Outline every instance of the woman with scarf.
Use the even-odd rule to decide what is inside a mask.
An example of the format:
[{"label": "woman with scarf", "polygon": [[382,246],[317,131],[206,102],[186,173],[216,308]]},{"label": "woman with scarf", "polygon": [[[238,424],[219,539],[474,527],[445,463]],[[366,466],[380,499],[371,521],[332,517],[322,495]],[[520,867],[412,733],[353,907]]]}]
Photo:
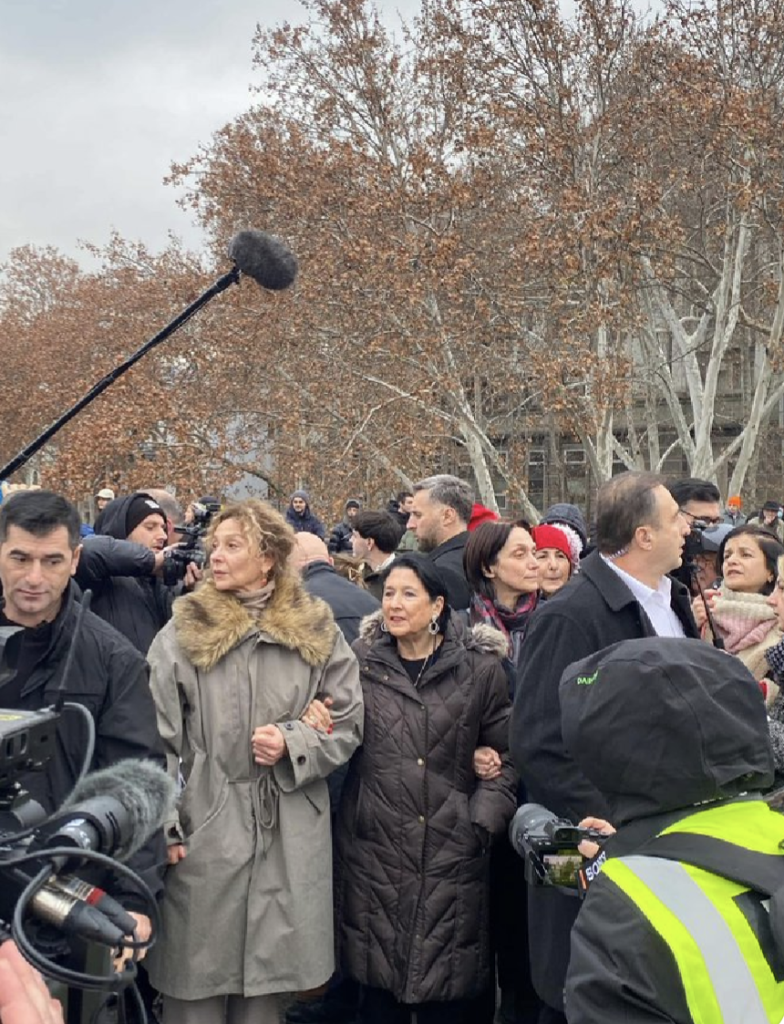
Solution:
[{"label": "woman with scarf", "polygon": [[[332,855],[327,775],[350,758],[362,739],[363,703],[357,663],[325,603],[308,595],[289,563],[295,535],[279,513],[257,498],[227,506],[215,516],[207,539],[209,570],[197,591],[174,602],[173,617],[150,647],[151,684],[170,775],[184,777],[175,820],[166,825],[169,865],[161,908],[163,931],[149,958],[151,982],[163,993],[163,1024],[278,1024],[281,994],[316,988],[333,974]],[[332,727],[318,728],[323,711]]]},{"label": "woman with scarf", "polygon": [[[504,661],[512,699],[517,666],[520,658],[524,630],[531,614],[537,605],[540,567],[536,557],[536,545],[527,522],[484,522],[470,536],[464,552],[465,574],[472,592],[470,614],[472,623],[484,622],[501,631],[507,639],[507,655]],[[541,1004],[532,986],[528,964],[527,891],[520,860],[505,836],[493,847],[491,865],[491,937],[495,947],[498,981],[501,992],[501,1005],[498,1017],[499,1024],[535,1024]],[[474,756],[475,771],[480,779],[494,779],[501,770],[501,757],[493,748],[479,747]],[[477,1012],[477,1022],[492,1021],[492,1015],[483,1009]],[[525,801],[524,793],[519,791],[518,804]]]},{"label": "woman with scarf", "polygon": [[[778,560],[784,553],[784,547],[767,530],[746,524],[735,528],[727,534],[718,552],[718,563],[721,568],[722,580],[718,589],[705,591],[714,626],[727,652],[738,656],[762,686],[769,704],[775,696],[778,687],[771,683],[766,651],[781,641],[783,633],[768,599],[775,587]],[[703,639],[713,642],[713,633],[700,598],[694,601],[695,618],[702,631]]]}]

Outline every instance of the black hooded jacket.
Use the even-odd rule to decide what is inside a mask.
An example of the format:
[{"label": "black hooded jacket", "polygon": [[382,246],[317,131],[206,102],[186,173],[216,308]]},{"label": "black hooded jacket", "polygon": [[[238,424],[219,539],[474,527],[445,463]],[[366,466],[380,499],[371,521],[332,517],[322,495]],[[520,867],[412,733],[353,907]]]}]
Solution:
[{"label": "black hooded jacket", "polygon": [[[721,803],[760,800],[759,792],[773,782],[773,761],[764,702],[755,680],[739,660],[707,645],[679,639],[654,638],[622,642],[568,667],[559,685],[564,741],[580,768],[606,799],[611,821],[621,829],[603,848],[608,858],[646,852],[657,835],[680,820]],[[569,1024],[669,1021],[690,1024],[692,1020],[678,968],[670,948],[637,907],[610,879],[599,875],[591,886],[573,931],[565,1000]],[[766,913],[749,920],[775,976],[784,978],[784,963],[774,946]],[[737,867],[734,852],[746,837],[727,834],[727,874]],[[668,837],[676,848],[694,838],[676,831]],[[779,816],[770,810],[770,827],[781,829]],[[779,872],[784,886],[784,855]]]},{"label": "black hooded jacket", "polygon": [[127,541],[127,512],[137,493],[110,501],[96,522],[96,534],[84,540],[80,559],[75,578],[80,587],[93,590],[92,610],[122,633],[142,654],[146,654],[153,639],[170,618],[173,597],[171,591],[158,579],[151,575],[155,566],[155,553],[144,546]]},{"label": "black hooded jacket", "polygon": [[[104,768],[127,758],[151,758],[164,766],[145,659],[125,638],[90,611],[84,615],[79,633],[75,632],[78,611],[77,588],[71,582],[64,594],[62,607],[52,625],[49,649],[37,651],[35,664],[28,661],[25,681],[11,703],[15,710],[35,711],[51,705],[55,699],[70,646],[74,642],[74,658],[64,689],[65,701],[84,705],[95,720],[96,739],[92,770]],[[54,755],[43,771],[27,773],[18,781],[49,813],[57,809],[73,788],[81,768],[85,750],[85,725],[74,712],[65,710],[59,720]],[[151,838],[128,862],[158,894],[162,888],[165,846],[162,833]],[[6,683],[11,690],[25,630],[9,626],[0,631],[0,705],[5,706]],[[112,895],[125,895],[124,903],[131,909],[143,911],[145,904],[119,876],[109,889]]]}]

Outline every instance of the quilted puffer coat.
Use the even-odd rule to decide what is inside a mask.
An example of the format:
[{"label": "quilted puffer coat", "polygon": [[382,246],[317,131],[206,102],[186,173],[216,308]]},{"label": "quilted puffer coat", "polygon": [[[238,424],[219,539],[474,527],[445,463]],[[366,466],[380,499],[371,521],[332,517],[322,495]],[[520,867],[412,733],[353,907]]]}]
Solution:
[{"label": "quilted puffer coat", "polygon": [[[400,1003],[460,1000],[479,993],[489,981],[488,882],[490,837],[503,833],[516,808],[515,776],[508,757],[509,697],[502,660],[508,645],[501,632],[482,624],[470,630],[454,619],[449,623],[439,654],[415,687],[399,659],[395,639],[380,630],[381,613],[363,621],[360,639],[352,646],[359,660],[365,707],[364,744],[351,761],[337,829],[336,889],[339,957],[343,970],[362,984],[389,990]],[[479,781],[473,770],[473,752],[478,745],[492,745],[503,757],[503,771],[496,781]]]}]

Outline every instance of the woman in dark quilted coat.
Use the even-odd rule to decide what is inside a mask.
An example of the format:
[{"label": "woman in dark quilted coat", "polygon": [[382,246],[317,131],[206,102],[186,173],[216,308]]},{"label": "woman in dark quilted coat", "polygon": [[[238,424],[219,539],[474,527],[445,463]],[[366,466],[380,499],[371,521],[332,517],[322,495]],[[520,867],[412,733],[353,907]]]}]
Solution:
[{"label": "woman in dark quilted coat", "polygon": [[[338,943],[342,969],[363,986],[359,1024],[409,1024],[414,1010],[418,1024],[470,1024],[472,1001],[490,980],[488,853],[493,837],[503,834],[515,808],[515,778],[507,753],[509,705],[507,681],[501,661],[508,647],[504,635],[483,624],[470,629],[451,616],[446,600],[446,586],[437,568],[424,555],[400,555],[386,575],[381,612],[365,620],[354,650],[359,660],[365,704],[365,741],[352,760],[340,810],[337,838],[337,883]],[[503,772],[490,782],[476,778],[472,754],[480,744],[494,747],[502,756]]]}]

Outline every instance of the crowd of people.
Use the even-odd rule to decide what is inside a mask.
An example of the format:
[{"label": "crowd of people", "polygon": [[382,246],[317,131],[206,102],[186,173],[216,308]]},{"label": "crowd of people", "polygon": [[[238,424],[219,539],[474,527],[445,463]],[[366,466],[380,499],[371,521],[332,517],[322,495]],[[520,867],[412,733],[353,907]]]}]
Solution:
[{"label": "crowd of people", "polygon": [[[144,963],[144,1002],[161,1024],[494,1024],[587,1024],[600,1021],[780,1022],[784,1013],[784,919],[759,907],[784,886],[784,819],[764,798],[784,775],[784,534],[779,503],[771,501],[746,522],[738,495],[724,502],[712,482],[626,471],[600,486],[592,525],[574,504],[553,504],[537,524],[500,516],[477,502],[469,482],[444,474],[424,478],[380,510],[352,496],[331,532],[300,488],[283,514],[259,498],[225,502],[207,495],[183,509],[167,491],[153,488],[121,496],[101,487],[89,528],[67,498],[43,489],[6,489],[0,507],[0,707],[35,711],[51,704],[56,687],[87,708],[96,722],[95,769],[125,758],[152,758],[179,785],[176,815],[130,861],[159,899],[163,929]],[[517,809],[530,801],[609,837],[600,847],[580,846],[591,871],[566,885],[532,885],[508,829]],[[52,761],[22,781],[49,812],[58,807],[74,783],[84,739],[77,722],[63,716]],[[0,1012],[4,1024],[51,1024],[51,1005],[37,996],[24,1017],[24,991],[40,992],[12,951],[0,956]],[[105,883],[135,917],[139,939],[151,930],[139,893],[119,876]],[[202,523],[184,546],[178,525]],[[88,591],[92,596],[78,633],[73,625]]]}]

